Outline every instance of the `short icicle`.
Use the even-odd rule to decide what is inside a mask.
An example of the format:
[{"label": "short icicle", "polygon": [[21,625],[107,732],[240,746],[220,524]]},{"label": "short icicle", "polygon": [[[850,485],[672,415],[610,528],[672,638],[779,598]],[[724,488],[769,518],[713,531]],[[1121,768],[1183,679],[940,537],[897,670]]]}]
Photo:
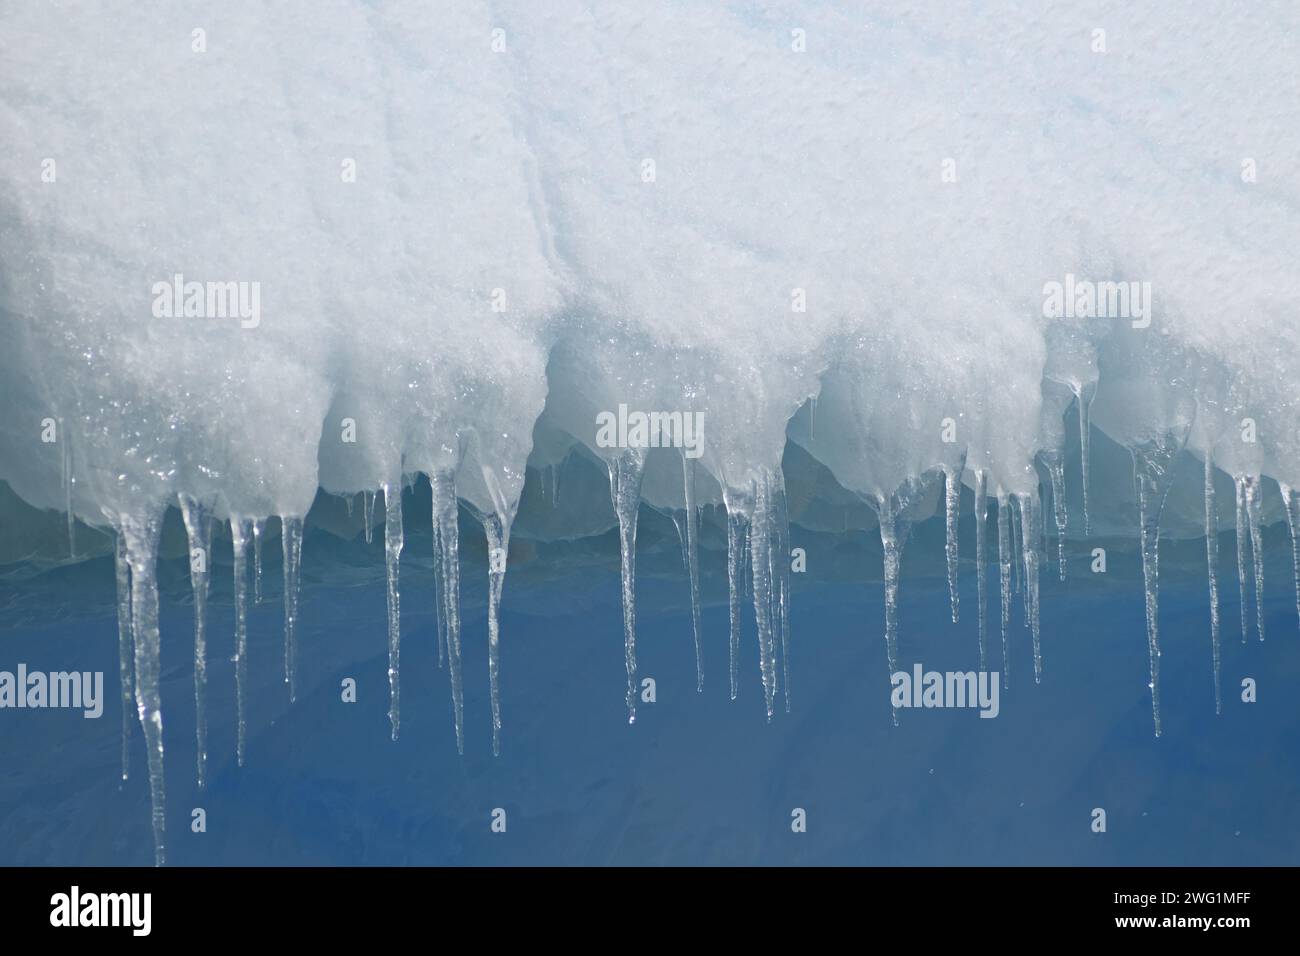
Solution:
[{"label": "short icicle", "polygon": [[366,544],[370,544],[373,540],[373,533],[374,515],[377,497],[377,493],[370,491],[362,491],[363,505],[364,536]]},{"label": "short icicle", "polygon": [[636,722],[637,685],[636,681],[637,669],[635,649],[635,553],[637,521],[646,456],[643,449],[634,448],[627,450],[608,462],[611,498],[619,524],[620,540],[622,605],[627,686],[626,701],[629,725]]},{"label": "short icicle", "polygon": [[1262,485],[1258,476],[1246,476],[1244,480],[1245,502],[1253,562],[1256,608],[1256,623],[1259,640],[1263,641],[1265,637],[1264,578],[1264,549],[1261,514],[1262,506]]},{"label": "short icicle", "polygon": [[1295,582],[1297,618],[1300,622],[1300,491],[1288,484],[1280,483],[1279,487],[1282,495],[1291,541]]},{"label": "short icicle", "polygon": [[463,690],[462,685],[459,602],[459,552],[458,505],[454,472],[449,469],[430,474],[433,513],[437,528],[436,539],[440,554],[442,608],[445,616],[445,634],[448,670],[452,693],[454,727],[458,753],[463,754]]},{"label": "short icicle", "polygon": [[119,674],[122,715],[121,773],[123,782],[127,780],[129,775],[131,726],[136,718],[134,712],[134,647],[130,566],[127,556],[125,532],[118,526],[115,536],[115,571],[118,619]]},{"label": "short icicle", "polygon": [[161,673],[161,646],[158,616],[159,599],[156,566],[162,521],[161,508],[138,516],[124,516],[121,521],[126,536],[126,550],[131,572],[136,707],[145,738],[148,764],[155,866],[163,866],[166,860],[163,722],[160,681]]},{"label": "short icicle", "polygon": [[986,545],[987,529],[987,470],[978,468],[975,473],[974,505],[975,509],[976,541],[976,555],[978,618],[977,626],[979,659],[979,667],[982,672],[987,669],[987,637],[986,633],[987,587],[986,577],[987,573]]},{"label": "short icicle", "polygon": [[752,572],[752,594],[756,620],[766,717],[771,722],[775,712],[776,674],[772,606],[771,531],[771,479],[767,473],[762,473],[754,479],[754,507],[751,521],[749,542]]},{"label": "short icicle", "polygon": [[683,449],[685,517],[685,562],[689,580],[697,675],[697,692],[703,692],[702,636],[700,588],[698,554],[698,524],[699,518],[696,503],[696,480],[695,459],[687,457]]},{"label": "short icicle", "polygon": [[1012,591],[1012,546],[1010,506],[1010,499],[1003,491],[998,492],[998,550],[1000,581],[1001,612],[1002,664],[1002,682],[1004,690],[1009,687],[1010,654],[1009,647],[1009,629],[1011,617]]},{"label": "short icicle", "polygon": [[1211,642],[1215,706],[1216,714],[1222,713],[1221,678],[1220,617],[1217,578],[1218,561],[1217,514],[1214,480],[1214,467],[1212,458],[1207,451],[1204,464],[1204,511],[1208,585],[1210,604]]},{"label": "short icicle", "polygon": [[1155,737],[1161,736],[1160,692],[1159,683],[1161,653],[1158,628],[1159,596],[1158,570],[1160,518],[1173,477],[1172,464],[1186,442],[1186,428],[1179,436],[1169,434],[1130,449],[1133,458],[1140,516],[1140,541],[1142,554],[1147,634],[1150,665],[1150,681]]},{"label": "short icicle", "polygon": [[235,669],[237,712],[237,766],[244,767],[246,754],[247,701],[247,635],[248,579],[247,555],[250,538],[255,539],[256,522],[233,514],[230,519],[232,543],[233,569],[233,584],[235,617],[234,654],[232,659]]},{"label": "short icicle", "polygon": [[946,535],[945,550],[952,622],[956,624],[959,620],[959,600],[958,585],[959,551],[958,539],[961,486],[961,477],[964,470],[964,455],[962,464],[954,468],[942,467],[945,480],[945,525]]},{"label": "short icicle", "polygon": [[284,679],[289,691],[290,702],[296,701],[296,668],[297,654],[296,631],[298,620],[298,604],[300,580],[300,568],[303,532],[303,518],[281,516],[284,590]]},{"label": "short icicle", "polygon": [[196,776],[198,789],[203,789],[206,785],[207,740],[206,698],[207,676],[206,626],[206,604],[209,588],[209,573],[212,520],[211,511],[190,494],[180,494],[179,501],[188,539],[190,574],[194,607],[194,680],[196,743]]},{"label": "short icicle", "polygon": [[382,484],[385,503],[385,559],[387,586],[387,624],[389,660],[388,675],[390,687],[390,705],[389,714],[392,740],[398,740],[400,728],[400,557],[404,544],[402,505],[402,485],[400,479]]}]

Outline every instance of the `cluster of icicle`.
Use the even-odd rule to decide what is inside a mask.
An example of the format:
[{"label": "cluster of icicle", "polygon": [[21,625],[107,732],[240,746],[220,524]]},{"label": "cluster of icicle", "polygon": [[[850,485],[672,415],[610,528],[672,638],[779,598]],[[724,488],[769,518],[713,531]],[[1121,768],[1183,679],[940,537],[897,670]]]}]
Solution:
[{"label": "cluster of icicle", "polygon": [[[729,682],[731,699],[738,697],[742,602],[747,587],[753,599],[766,718],[773,719],[780,684],[784,686],[784,709],[790,711],[790,543],[784,479],[780,467],[756,473],[747,489],[725,491],[729,596]],[[115,516],[120,670],[123,707],[122,777],[129,776],[130,707],[133,700],[147,746],[156,864],[165,863],[162,715],[156,561],[162,513]],[[1032,634],[1035,682],[1042,679],[1039,598],[1040,569],[1048,565],[1043,493],[990,493],[987,471],[974,469],[979,668],[987,669],[987,530],[989,497],[996,501],[1002,683],[1009,687],[1013,594],[1023,595],[1023,624]],[[459,595],[458,502],[453,471],[431,475],[438,660],[449,671],[457,750],[464,748]],[[1158,595],[1159,517],[1172,480],[1172,464],[1185,442],[1169,438],[1131,449],[1140,516],[1151,693],[1155,734],[1160,735]],[[635,723],[638,684],[635,639],[635,549],[646,452],[630,448],[608,459],[610,493],[619,528],[628,721]],[[237,698],[237,762],[242,768],[246,753],[247,620],[249,597],[249,548],[252,544],[252,598],[260,603],[264,520],[232,515],[235,618],[234,657]],[[898,600],[902,554],[910,529],[912,508],[926,487],[922,478],[874,500],[882,543],[887,664],[891,674],[898,669]],[[1261,484],[1256,475],[1235,477],[1242,640],[1248,635],[1248,570],[1253,572],[1258,634],[1264,640]],[[401,482],[384,484],[391,736],[396,741],[400,726],[400,555],[403,548]],[[488,634],[493,754],[500,754],[499,615],[512,510],[481,514],[489,552]],[[703,691],[698,505],[695,461],[682,456],[685,508],[672,510],[689,582],[698,690]],[[291,702],[296,696],[296,637],[303,534],[302,517],[282,516],[284,595],[284,678]],[[207,561],[191,562],[194,611],[194,675],[198,785],[206,785]],[[1215,706],[1221,712],[1217,524],[1212,460],[1205,463],[1205,522]],[[946,558],[952,622],[959,621],[958,554],[959,509],[965,456],[955,466],[942,468]],[[1066,577],[1065,538],[1067,523],[1063,454],[1040,454],[1049,480],[1060,580]],[[192,555],[210,553],[213,510],[188,494],[178,498]],[[1300,616],[1300,491],[1283,483],[1280,487],[1292,538],[1297,608]],[[1088,392],[1077,396],[1082,441],[1083,525],[1087,534]],[[363,493],[368,541],[377,494]]]}]

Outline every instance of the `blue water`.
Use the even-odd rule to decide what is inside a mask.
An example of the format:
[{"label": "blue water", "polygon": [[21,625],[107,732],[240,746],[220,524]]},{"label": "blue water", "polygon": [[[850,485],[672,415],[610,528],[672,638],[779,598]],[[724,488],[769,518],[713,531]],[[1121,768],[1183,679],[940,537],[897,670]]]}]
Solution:
[{"label": "blue water", "polygon": [[[697,695],[686,585],[672,524],[642,509],[638,621],[640,674],[656,680],[657,702],[640,706],[636,726],[627,725],[615,534],[569,543],[513,542],[503,608],[503,754],[491,757],[482,533],[463,512],[466,755],[455,753],[447,674],[437,666],[429,534],[412,503],[403,562],[402,736],[389,741],[382,530],[370,545],[311,531],[305,545],[298,701],[290,707],[282,682],[279,541],[267,542],[264,601],[249,618],[251,689],[247,767],[235,767],[231,583],[228,557],[215,568],[209,620],[209,788],[199,793],[194,782],[191,606],[183,558],[166,559],[161,570],[169,862],[176,864],[1295,864],[1300,862],[1300,655],[1289,548],[1282,526],[1268,529],[1266,642],[1240,640],[1233,540],[1225,533],[1221,547],[1224,712],[1214,715],[1203,541],[1167,541],[1162,552],[1163,738],[1152,736],[1140,569],[1131,542],[1108,542],[1108,573],[1089,572],[1091,542],[1072,542],[1069,581],[1058,585],[1053,561],[1042,577],[1043,683],[1034,685],[1030,641],[1015,595],[1010,682],[997,719],[979,720],[973,710],[905,710],[896,729],[890,722],[878,540],[868,533],[820,535],[792,528],[792,544],[808,551],[808,573],[795,576],[791,623],[793,711],[765,724],[752,619],[745,622],[740,698],[728,699],[725,562],[716,521],[705,523],[705,691]],[[131,779],[120,783],[115,612],[111,560],[100,558],[34,575],[8,574],[0,586],[0,668],[104,670],[106,707],[99,721],[71,711],[0,711],[0,864],[151,864],[152,856],[142,737],[134,727]],[[974,536],[970,517],[962,523],[962,621],[950,623],[939,521],[918,527],[904,557],[899,664],[962,671],[976,667]],[[1001,671],[995,560],[989,560],[990,661]],[[1240,701],[1243,677],[1258,681],[1258,703]],[[355,705],[339,699],[346,676],[359,685]],[[506,833],[490,832],[493,808],[505,809]],[[807,833],[791,832],[793,809],[807,812]],[[1107,833],[1090,830],[1096,807],[1107,812]],[[206,810],[206,833],[190,830],[195,807]]]}]

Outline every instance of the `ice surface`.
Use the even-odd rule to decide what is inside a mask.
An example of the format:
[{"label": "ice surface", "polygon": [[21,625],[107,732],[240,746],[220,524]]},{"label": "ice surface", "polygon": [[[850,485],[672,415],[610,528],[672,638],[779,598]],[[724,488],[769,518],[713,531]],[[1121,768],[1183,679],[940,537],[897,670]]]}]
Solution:
[{"label": "ice surface", "polygon": [[[577,537],[616,517],[622,541],[628,712],[635,715],[635,538],[638,504],[685,512],[687,585],[697,595],[696,508],[726,503],[731,573],[731,692],[736,697],[747,553],[768,714],[781,676],[789,694],[788,541],[783,457],[791,440],[828,475],[800,509],[832,499],[877,511],[884,554],[887,663],[907,636],[896,614],[907,528],[934,508],[943,474],[952,619],[957,620],[959,497],[976,490],[982,636],[986,495],[996,498],[1004,679],[1014,573],[1037,648],[1043,462],[1064,577],[1070,533],[1088,535],[1098,515],[1124,513],[1146,562],[1153,703],[1158,718],[1157,536],[1185,517],[1160,450],[1176,443],[1238,481],[1237,529],[1244,637],[1247,567],[1262,594],[1264,524],[1296,515],[1300,470],[1300,171],[1300,11],[1279,0],[1242,17],[1224,0],[1192,19],[1173,1],[1127,10],[1106,3],[1006,0],[938,12],[903,3],[720,5],[697,0],[599,7],[573,1],[289,3],[211,7],[132,2],[12,4],[0,9],[0,220],[0,478],[28,505],[66,512],[69,554],[95,547],[72,521],[118,532],[122,642],[134,646],[134,688],[161,803],[161,719],[152,569],[158,514],[180,500],[239,526],[238,564],[250,539],[259,601],[262,529],[272,515],[284,524],[285,676],[293,689],[303,519],[319,491],[364,496],[367,538],[377,493],[423,472],[433,483],[439,645],[448,662],[457,745],[463,746],[460,657],[458,499],[488,524],[489,547],[505,555],[528,469],[552,476],[575,453],[609,465],[613,516],[550,482],[549,499]],[[675,449],[602,448],[595,417],[618,408],[702,415],[701,455],[680,472]],[[1146,316],[1047,316],[1046,288],[1067,278],[1151,284]],[[156,287],[175,278],[258,287],[257,317],[158,316]],[[1121,502],[1101,474],[1104,439],[1133,454],[1145,479]],[[499,747],[502,566],[490,566],[494,745]],[[388,507],[394,724],[397,731],[399,513]],[[205,578],[195,574],[195,691],[202,737]],[[1068,415],[1076,415],[1083,473],[1064,471]],[[1065,501],[1079,482],[1083,500],[1072,528]],[[1264,498],[1265,481],[1285,488],[1283,510]],[[698,607],[692,621],[702,682]]]}]

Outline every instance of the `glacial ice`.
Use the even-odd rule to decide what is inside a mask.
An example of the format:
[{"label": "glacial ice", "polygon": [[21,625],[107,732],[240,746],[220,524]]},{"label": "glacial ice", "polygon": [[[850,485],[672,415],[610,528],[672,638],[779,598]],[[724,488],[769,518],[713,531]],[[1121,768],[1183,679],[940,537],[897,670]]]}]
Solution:
[{"label": "glacial ice", "polygon": [[[1013,577],[1020,581],[1040,678],[1038,579],[1046,486],[1063,577],[1072,536],[1137,532],[1143,559],[1153,717],[1159,733],[1158,545],[1161,535],[1219,530],[1211,497],[1216,473],[1235,480],[1243,639],[1250,572],[1262,640],[1263,525],[1300,516],[1300,214],[1299,11],[1279,0],[1241,18],[1225,3],[1194,19],[1170,1],[1132,10],[1063,0],[1002,0],[932,15],[902,3],[828,5],[776,0],[752,9],[687,0],[649,6],[347,0],[213,6],[65,2],[0,8],[0,335],[0,477],[26,504],[67,514],[68,554],[82,551],[72,520],[116,531],[123,694],[132,693],[147,742],[158,861],[165,857],[156,560],[160,515],[173,503],[236,527],[239,686],[245,684],[246,545],[253,542],[253,601],[261,600],[261,538],[272,515],[284,527],[285,677],[294,696],[304,519],[319,491],[363,498],[368,540],[378,493],[385,491],[393,734],[398,730],[400,494],[403,481],[423,472],[433,485],[437,642],[450,674],[456,747],[464,750],[457,501],[478,516],[503,563],[527,471],[551,476],[549,500],[559,501],[558,466],[578,446],[606,463],[620,536],[628,716],[636,717],[635,546],[638,505],[685,514],[686,573],[701,686],[697,509],[727,506],[732,696],[738,696],[747,567],[769,718],[779,684],[790,694],[786,442],[823,464],[841,490],[878,512],[886,594],[886,659],[892,672],[907,628],[896,612],[908,527],[930,514],[942,475],[953,617],[956,621],[960,496],[996,499],[1004,684],[1007,680]],[[598,447],[594,416],[620,406],[703,415],[703,455],[679,471],[675,450]],[[178,276],[201,283],[259,283],[258,321],[154,313],[154,287]],[[1145,317],[1045,317],[1046,287],[1068,279],[1151,283]],[[1089,458],[1099,433],[1132,453],[1140,511],[1099,497]],[[494,751],[502,731],[502,565],[491,564],[489,641]],[[1205,462],[1204,514],[1192,514],[1170,486],[1179,454]],[[195,691],[203,778],[204,575],[195,574]],[[1083,473],[1064,473],[1067,415],[1077,417]],[[985,661],[984,526],[978,538],[980,660]],[[1217,650],[1217,542],[1206,544]],[[1065,510],[1072,482],[1084,489],[1080,515]],[[206,551],[203,519],[190,532]]]}]

